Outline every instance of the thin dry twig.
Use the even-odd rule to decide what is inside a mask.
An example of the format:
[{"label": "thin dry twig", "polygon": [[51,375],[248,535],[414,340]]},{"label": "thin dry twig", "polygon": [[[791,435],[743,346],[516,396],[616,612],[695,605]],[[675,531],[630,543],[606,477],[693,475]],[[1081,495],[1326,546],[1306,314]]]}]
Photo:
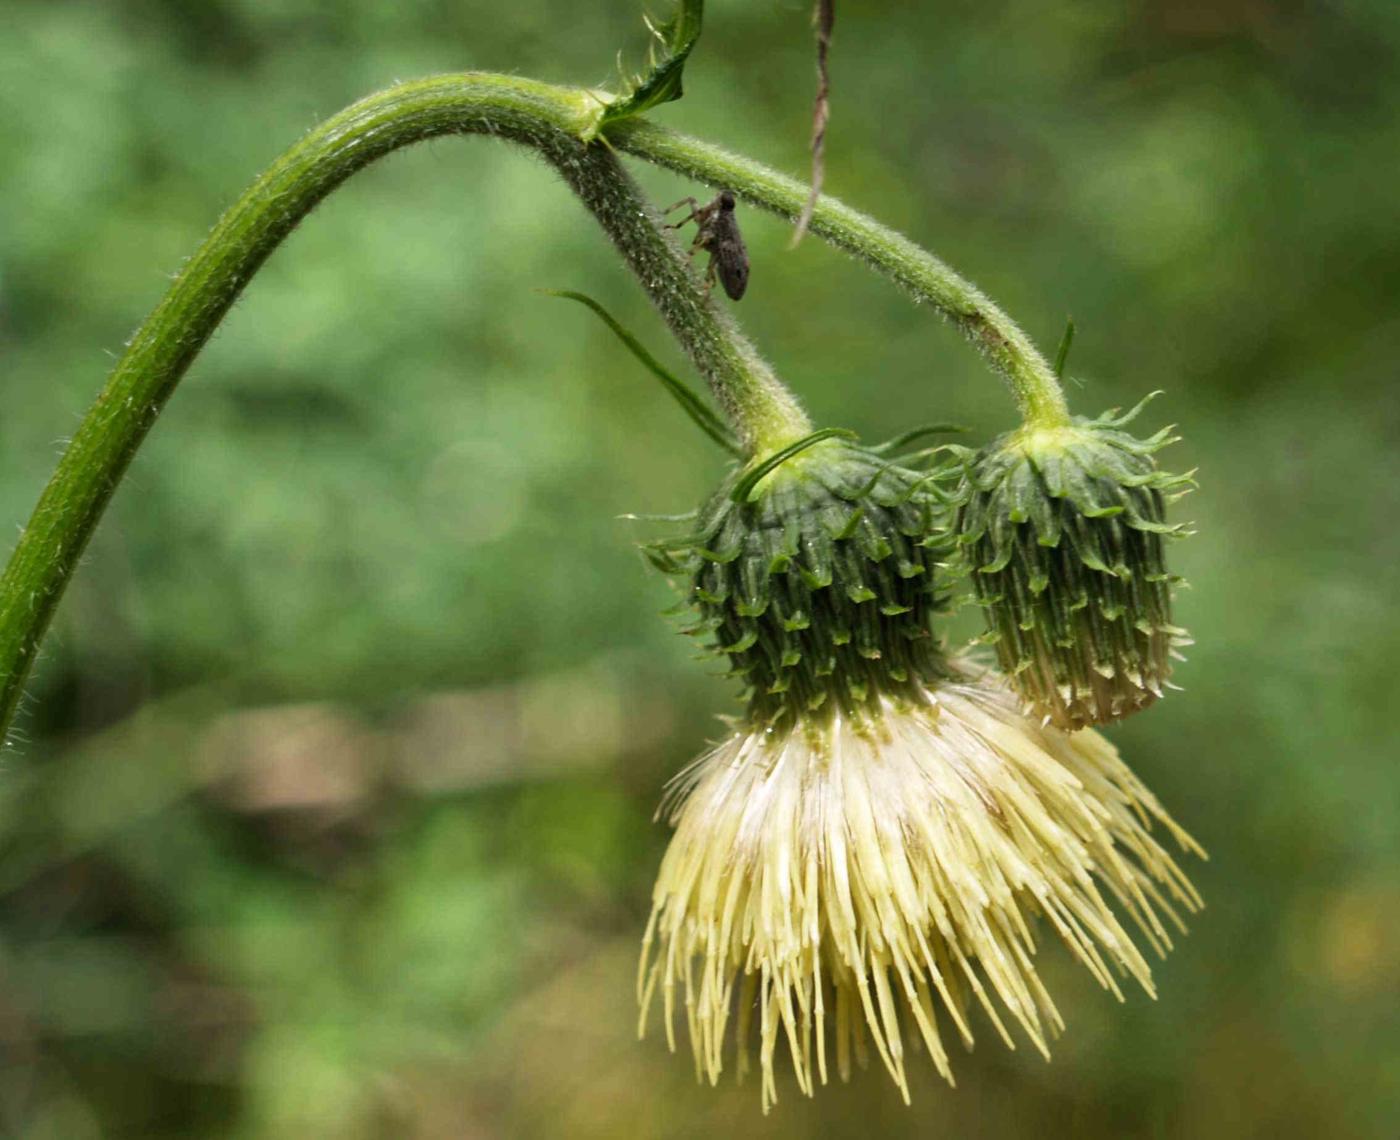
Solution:
[{"label": "thin dry twig", "polygon": [[791,244],[794,248],[801,240],[809,225],[823,186],[825,170],[824,157],[825,136],[829,117],[829,51],[834,21],[834,0],[818,0],[813,22],[816,26],[818,86],[813,113],[811,189],[796,226]]}]

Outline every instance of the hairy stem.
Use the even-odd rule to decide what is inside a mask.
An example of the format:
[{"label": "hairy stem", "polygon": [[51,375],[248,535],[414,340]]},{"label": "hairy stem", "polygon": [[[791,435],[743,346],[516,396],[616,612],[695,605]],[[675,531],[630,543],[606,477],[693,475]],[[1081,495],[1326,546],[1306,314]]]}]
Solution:
[{"label": "hairy stem", "polygon": [[[1022,330],[977,288],[931,254],[898,233],[824,194],[813,208],[809,231],[859,258],[944,314],[1008,381],[1024,421],[1036,427],[1054,427],[1070,422],[1065,398],[1053,370]],[[629,119],[611,127],[607,136],[617,149],[695,180],[731,190],[743,200],[793,221],[801,216],[810,191],[799,182],[748,159],[642,119]]]},{"label": "hairy stem", "polygon": [[320,126],[273,163],[217,224],[131,341],[59,462],[0,580],[0,735],[8,728],[42,636],[97,523],[136,451],[190,364],[260,265],[314,207],[353,173],[404,145],[448,134],[485,134],[531,146],[555,167],[602,224],[714,391],[749,453],[766,454],[808,434],[812,427],[791,396],[724,312],[703,293],[684,255],[606,145],[580,143],[578,136],[596,117],[597,101],[586,92],[501,76],[465,73],[403,84],[358,102]]},{"label": "hairy stem", "polygon": [[[724,311],[700,289],[685,256],[613,155],[613,147],[690,177],[729,188],[745,200],[793,220],[803,209],[805,187],[758,164],[634,117],[607,125],[602,142],[584,143],[598,129],[599,103],[592,93],[503,76],[470,72],[403,84],[360,101],[332,118],[279,158],[225,214],[135,335],[75,434],[32,514],[0,582],[0,735],[8,729],[40,641],[82,553],[133,456],[194,358],[263,261],[317,204],[355,172],[406,144],[450,134],[482,134],[509,139],[537,150],[555,168],[602,224],[712,388],[748,454],[759,460],[810,434],[812,424]],[[821,198],[812,216],[810,231],[857,256],[948,316],[1008,380],[1024,417],[1033,426],[1055,426],[1069,421],[1063,395],[1050,367],[1015,324],[968,282],[910,241],[829,197]]]}]

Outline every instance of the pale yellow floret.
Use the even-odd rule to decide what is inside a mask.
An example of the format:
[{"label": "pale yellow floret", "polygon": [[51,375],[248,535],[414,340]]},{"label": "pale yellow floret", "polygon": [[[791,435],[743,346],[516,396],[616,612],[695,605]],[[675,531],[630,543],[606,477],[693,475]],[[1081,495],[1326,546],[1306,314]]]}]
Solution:
[{"label": "pale yellow floret", "polygon": [[922,1044],[940,1075],[954,1082],[944,1038],[951,1032],[971,1045],[973,1005],[981,1009],[1009,1047],[1017,1026],[1042,1053],[1064,1023],[1035,970],[1034,916],[1043,916],[1100,983],[1120,998],[1119,977],[1130,976],[1152,994],[1151,970],[1118,916],[1122,913],[1159,955],[1172,944],[1167,927],[1201,904],[1193,886],[1150,831],[1158,824],[1184,849],[1202,854],[1099,734],[1040,727],[1019,712],[1018,699],[995,678],[931,688],[925,704],[888,705],[872,730],[834,719],[818,731],[806,724],[778,741],[761,732],[734,734],[676,779],[667,804],[677,830],[660,869],[638,975],[643,1027],[658,987],[672,1049],[677,1006],[682,1004],[699,1076],[719,1080],[732,1015],[741,1076],[756,1032],[764,1111],[776,1098],[775,1057],[785,1041],[799,1088],[809,1096],[833,1066],[844,1079],[871,1044],[906,1099],[905,1036]]}]

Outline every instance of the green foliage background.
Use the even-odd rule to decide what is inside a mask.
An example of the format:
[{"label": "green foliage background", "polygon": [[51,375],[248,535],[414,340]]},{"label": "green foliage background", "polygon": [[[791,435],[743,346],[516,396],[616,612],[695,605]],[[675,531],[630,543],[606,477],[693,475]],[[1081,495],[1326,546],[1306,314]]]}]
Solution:
[{"label": "green foliage background", "polygon": [[[531,292],[537,286],[589,290],[676,366],[680,357],[594,225],[545,169],[504,145],[453,139],[405,153],[353,180],[274,257],[190,375],[137,461],[65,601],[0,776],[0,1134],[19,1137],[910,1136],[1390,1137],[1400,1133],[1400,816],[1395,661],[1400,649],[1400,410],[1395,363],[1400,304],[1400,7],[1385,0],[1077,0],[925,3],[839,4],[827,188],[946,256],[1051,347],[1073,313],[1072,403],[1087,414],[1165,389],[1141,424],[1181,423],[1174,467],[1200,466],[1201,491],[1183,505],[1201,533],[1175,551],[1194,587],[1178,604],[1199,642],[1178,676],[1186,691],[1110,735],[1213,858],[1193,871],[1209,905],[1158,975],[1161,998],[1116,1004],[1048,943],[1042,967],[1070,1022],[1051,1065],[982,1034],[951,1092],[919,1068],[909,1110],[878,1071],[805,1102],[790,1083],[765,1121],[755,1087],[703,1089],[656,1035],[634,1042],[633,960],[666,830],[650,819],[663,780],[698,750],[731,699],[657,614],[671,599],[632,545],[651,531],[619,514],[688,510],[719,478],[721,459],[587,312]],[[224,205],[298,133],[359,95],[404,77],[471,67],[606,84],[618,44],[640,56],[645,36],[632,1],[10,0],[0,12],[0,519],[20,523],[120,344]],[[817,418],[878,438],[935,418],[971,423],[983,437],[1012,425],[1011,403],[975,355],[929,313],[811,238],[789,253],[785,227],[748,214],[753,280],[739,315]],[[814,79],[807,3],[720,0],[665,122],[801,172]],[[698,189],[645,171],[663,204]]]}]

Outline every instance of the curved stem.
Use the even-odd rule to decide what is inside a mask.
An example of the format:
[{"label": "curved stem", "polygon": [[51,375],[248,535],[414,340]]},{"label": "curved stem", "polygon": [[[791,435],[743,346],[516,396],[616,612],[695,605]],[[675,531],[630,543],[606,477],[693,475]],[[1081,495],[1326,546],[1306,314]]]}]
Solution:
[{"label": "curved stem", "polygon": [[407,83],[364,99],[327,121],[279,158],[224,215],[131,341],[76,433],[38,503],[0,581],[0,734],[9,726],[39,644],[80,556],[134,454],[195,356],[263,261],[318,203],[353,173],[402,146],[441,135],[477,133],[503,137],[534,148],[553,165],[603,225],[709,383],[749,452],[769,452],[809,433],[812,425],[729,317],[702,292],[684,254],[606,146],[582,144],[577,136],[596,118],[596,101],[589,93],[503,76],[467,73]]},{"label": "curved stem", "polygon": [[[810,231],[860,259],[945,315],[1008,381],[1024,421],[1035,427],[1059,427],[1069,422],[1068,406],[1053,370],[1022,330],[986,296],[944,263],[903,236],[831,197],[821,196],[809,222]],[[636,117],[610,127],[607,138],[618,149],[696,180],[731,190],[742,199],[793,221],[801,215],[809,190],[804,184],[750,160]]]},{"label": "curved stem", "polygon": [[[614,157],[611,146],[701,181],[724,186],[752,203],[793,220],[802,211],[807,187],[763,166],[634,117],[610,125],[599,145],[579,141],[597,126],[597,99],[587,91],[474,72],[403,84],[360,101],[329,120],[278,159],[223,217],[133,338],[59,462],[0,580],[0,734],[7,730],[41,639],[73,570],[132,457],[192,361],[263,261],[320,201],[356,171],[404,145],[448,134],[489,134],[532,147],[551,163],[602,224],[708,382],[750,456],[771,454],[811,433],[811,423],[727,314],[699,289],[686,257]],[[1008,380],[1027,424],[1047,428],[1069,422],[1064,397],[1049,365],[1015,324],[972,285],[904,237],[828,197],[821,198],[811,219],[810,231],[860,258],[945,313]]]}]

